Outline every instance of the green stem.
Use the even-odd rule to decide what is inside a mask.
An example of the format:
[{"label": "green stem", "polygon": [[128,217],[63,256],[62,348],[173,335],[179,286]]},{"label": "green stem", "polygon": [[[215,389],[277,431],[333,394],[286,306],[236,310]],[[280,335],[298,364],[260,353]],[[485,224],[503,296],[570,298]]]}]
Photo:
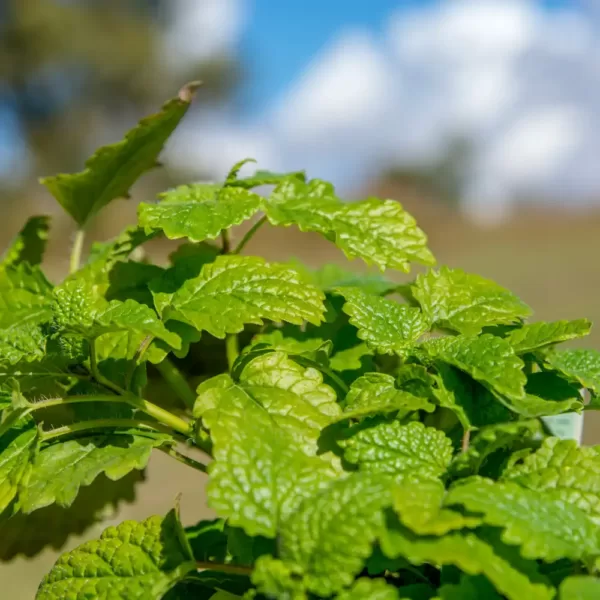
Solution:
[{"label": "green stem", "polygon": [[470,441],[470,435],[471,431],[468,429],[466,429],[463,434],[463,436],[461,442],[461,450],[463,453],[467,451],[469,447]]},{"label": "green stem", "polygon": [[255,234],[267,221],[267,217],[263,216],[250,228],[236,247],[231,253],[234,254],[239,254],[241,251],[252,238]]},{"label": "green stem", "polygon": [[230,253],[231,245],[229,231],[227,230],[222,230],[221,233],[222,246],[221,253],[225,255]]},{"label": "green stem", "polygon": [[122,397],[123,401],[151,416],[176,431],[185,435],[191,435],[193,427],[186,421],[164,409],[144,399],[129,393],[116,384],[104,377],[100,372],[98,368],[95,344],[95,340],[90,346],[90,364],[92,373],[97,382],[111,390]]},{"label": "green stem", "polygon": [[41,437],[42,441],[47,441],[54,438],[78,432],[92,430],[108,428],[128,428],[147,429],[151,431],[157,431],[170,433],[170,431],[159,423],[145,422],[132,419],[107,418],[80,422],[62,426],[50,431],[42,432]]},{"label": "green stem", "polygon": [[76,233],[71,253],[70,260],[70,274],[75,273],[79,269],[81,258],[85,233],[83,229],[78,229]]},{"label": "green stem", "polygon": [[226,338],[226,352],[229,369],[231,371],[236,360],[239,355],[239,351],[238,338],[236,334],[229,334]]},{"label": "green stem", "polygon": [[159,449],[168,455],[182,463],[204,473],[207,473],[207,466],[200,462],[193,459],[192,458],[181,453],[171,446],[160,446]]},{"label": "green stem", "polygon": [[163,378],[177,395],[189,409],[193,409],[196,399],[196,395],[195,393],[184,376],[168,357],[160,363],[156,365],[157,368]]},{"label": "green stem", "polygon": [[236,565],[219,563],[215,563],[208,561],[197,561],[196,564],[198,570],[214,570],[227,573],[247,575],[252,572],[252,567],[240,565]]},{"label": "green stem", "polygon": [[317,368],[319,369],[326,375],[333,380],[343,393],[347,394],[349,391],[349,387],[334,371],[327,367],[319,365]]}]

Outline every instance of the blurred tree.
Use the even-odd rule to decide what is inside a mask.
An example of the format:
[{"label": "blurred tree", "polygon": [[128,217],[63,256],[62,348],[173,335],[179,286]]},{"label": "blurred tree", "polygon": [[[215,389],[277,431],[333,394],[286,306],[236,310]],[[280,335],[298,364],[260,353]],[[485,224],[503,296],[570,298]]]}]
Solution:
[{"label": "blurred tree", "polygon": [[[24,142],[25,153],[32,173],[41,174],[79,169],[85,156],[97,145],[117,138],[124,128],[123,121],[129,125],[142,114],[153,111],[188,79],[203,79],[202,95],[212,100],[228,95],[238,80],[241,71],[232,56],[213,55],[202,59],[199,64],[187,64],[173,70],[164,56],[163,32],[169,27],[170,0],[0,0],[0,122],[10,123],[15,143],[19,134]],[[10,143],[5,128],[4,138],[0,133],[0,145]]]},{"label": "blurred tree", "polygon": [[407,188],[419,195],[423,195],[433,200],[442,202],[452,207],[457,207],[464,193],[472,163],[472,151],[471,144],[467,139],[458,137],[450,140],[441,154],[438,158],[426,163],[396,165],[388,169],[382,174],[381,179],[395,186]]}]

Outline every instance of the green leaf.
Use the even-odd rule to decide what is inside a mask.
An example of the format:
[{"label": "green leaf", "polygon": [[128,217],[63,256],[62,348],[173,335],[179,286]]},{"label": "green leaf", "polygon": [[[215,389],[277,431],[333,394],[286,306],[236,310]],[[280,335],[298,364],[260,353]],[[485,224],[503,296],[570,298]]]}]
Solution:
[{"label": "green leaf", "polygon": [[278,173],[262,170],[258,170],[251,176],[240,179],[235,179],[227,184],[238,187],[242,187],[248,189],[268,185],[276,185],[288,179],[295,178],[304,181],[305,179],[305,173],[301,171],[300,172],[284,173]]},{"label": "green leaf", "polygon": [[371,551],[373,543],[383,525],[382,509],[391,503],[391,482],[389,478],[380,474],[366,473],[355,473],[345,478],[335,481],[318,494],[305,500],[302,504],[282,525],[280,536],[280,556],[282,560],[297,565],[301,568],[307,589],[326,597],[351,584],[355,575],[361,571]]},{"label": "green leaf", "polygon": [[411,288],[412,294],[419,303],[425,315],[431,322],[457,331],[466,335],[478,334],[484,326],[513,323],[531,314],[531,309],[512,293],[488,279],[456,269],[441,267],[438,271],[432,270],[417,277],[415,284]]},{"label": "green leaf", "polygon": [[433,393],[439,405],[453,412],[460,422],[465,431],[474,428],[512,419],[512,413],[492,395],[490,391],[467,375],[444,363],[439,362],[435,365],[438,374],[433,376],[436,385],[433,389]]},{"label": "green leaf", "polygon": [[308,600],[305,586],[302,580],[302,573],[300,568],[293,564],[288,564],[282,561],[269,556],[261,556],[256,563],[252,575],[252,582],[262,594],[268,598],[291,600]]},{"label": "green leaf", "polygon": [[[198,388],[199,398],[194,411],[195,416],[201,416],[204,426],[210,429],[214,461],[209,467],[210,478],[207,490],[210,506],[231,525],[243,528],[248,535],[260,535],[270,538],[275,537],[281,520],[293,511],[302,499],[337,476],[337,471],[325,459],[306,455],[305,444],[298,446],[288,432],[279,423],[287,426],[292,419],[282,415],[274,417],[240,385],[235,385],[227,375],[220,375],[202,384]],[[285,380],[278,382],[276,372],[270,383],[272,390],[269,395],[275,400],[281,393],[285,398]],[[268,395],[269,386],[255,386],[263,397]],[[299,393],[304,388],[310,397],[311,392],[300,379]],[[292,373],[292,383],[297,375]],[[277,388],[275,383],[279,383],[283,388]],[[310,448],[315,451],[313,441]]]},{"label": "green leaf", "polygon": [[81,279],[71,279],[54,289],[54,326],[59,330],[78,334],[90,340],[98,337],[103,334],[115,332],[134,332],[143,336],[149,335],[162,340],[175,348],[181,348],[181,341],[178,335],[166,329],[153,310],[147,306],[129,299],[124,302],[114,300],[109,302],[97,294],[93,286]]},{"label": "green leaf", "polygon": [[227,535],[225,531],[226,524],[223,519],[214,519],[210,520],[203,520],[194,525],[185,529],[186,536],[194,557],[198,561],[203,561],[224,562],[227,555]]},{"label": "green leaf", "polygon": [[124,302],[129,299],[134,300],[139,303],[153,307],[153,297],[150,291],[149,286],[150,282],[163,275],[164,270],[157,266],[145,263],[132,261],[118,262],[109,270],[108,279],[109,284],[105,294],[106,300],[118,300]]},{"label": "green leaf", "polygon": [[578,390],[556,374],[552,372],[540,372],[529,375],[525,388],[527,395],[525,401],[515,403],[515,407],[520,414],[529,418],[553,415],[573,411],[580,411],[583,407],[583,400]]},{"label": "green leaf", "polygon": [[301,324],[305,321],[318,325],[324,317],[323,293],[302,280],[298,274],[282,265],[267,263],[258,257],[221,256],[214,263],[204,266],[200,275],[187,281],[173,294],[170,305],[163,310],[163,317],[167,320],[171,318],[182,321],[200,330],[205,330],[219,338],[224,338],[227,333],[237,333],[243,330],[245,324],[263,324],[263,319]]},{"label": "green leaf", "polygon": [[350,589],[342,592],[336,596],[337,600],[397,600],[400,598],[398,588],[388,584],[385,579],[379,578],[374,579],[366,578],[359,578]]},{"label": "green leaf", "polygon": [[503,339],[489,334],[485,334],[476,337],[468,336],[445,337],[428,340],[423,345],[430,356],[458,368],[498,393],[511,399],[522,399],[525,395],[524,385],[526,381],[526,377],[522,370],[524,365],[523,361],[517,357],[509,343]]},{"label": "green leaf", "polygon": [[480,600],[484,598],[487,600],[502,600],[502,598],[496,591],[491,583],[484,576],[467,576],[463,575],[460,580],[460,584],[454,585],[448,584],[439,588],[439,596],[440,600]]},{"label": "green leaf", "polygon": [[32,266],[39,265],[42,261],[46,246],[48,237],[49,225],[49,217],[45,216],[36,216],[29,219],[6,251],[1,262],[0,268],[7,268],[25,262]]},{"label": "green leaf", "polygon": [[437,566],[454,565],[469,575],[485,575],[493,584],[498,591],[509,600],[552,600],[555,590],[539,583],[533,583],[528,576],[516,568],[496,549],[472,533],[454,533],[441,537],[420,537],[399,525],[389,525],[382,538],[381,545],[385,554],[391,558],[402,556],[415,565],[429,563]]},{"label": "green leaf", "polygon": [[21,325],[0,331],[0,362],[14,365],[23,360],[30,362],[43,359],[46,353],[46,339],[39,325],[26,322]]},{"label": "green leaf", "polygon": [[67,598],[82,600],[89,598],[111,598],[127,600],[160,600],[175,583],[184,579],[185,575],[197,568],[185,539],[176,511],[170,511],[165,518],[154,516],[142,522],[126,521],[117,526],[106,529],[99,539],[84,544],[60,557],[51,571],[44,577],[36,596],[36,600],[63,600]]},{"label": "green leaf", "polygon": [[373,356],[372,352],[366,343],[362,343],[352,347],[335,353],[330,359],[329,363],[331,368],[335,371],[341,372],[346,371],[354,371],[366,368],[365,367],[365,358]]},{"label": "green leaf", "polygon": [[569,321],[543,322],[527,324],[520,328],[510,332],[506,339],[508,340],[517,354],[523,354],[536,351],[553,344],[583,337],[589,334],[591,327],[591,323],[586,319],[578,319],[580,320]]},{"label": "green leaf", "polygon": [[546,359],[549,366],[563,374],[570,380],[578,382],[582,386],[596,393],[600,393],[600,352],[595,350],[580,350],[573,350],[557,351],[549,355]]},{"label": "green leaf", "polygon": [[369,427],[358,426],[349,432],[349,437],[339,442],[345,449],[344,458],[348,461],[359,466],[362,471],[400,475],[416,474],[422,477],[439,477],[446,471],[452,457],[452,443],[443,432],[430,427],[425,427],[421,422],[414,422],[404,425],[399,421],[377,422]]},{"label": "green leaf", "polygon": [[456,457],[452,465],[452,472],[457,476],[477,475],[488,457],[499,450],[510,448],[516,443],[531,441],[542,434],[542,428],[538,419],[513,422],[501,423],[486,426],[479,430],[475,436],[471,438],[468,449]]},{"label": "green leaf", "polygon": [[368,264],[375,264],[381,269],[394,268],[408,273],[410,261],[433,265],[436,261],[426,245],[427,239],[424,233],[418,228],[414,220],[397,201],[372,198],[359,202],[347,204],[340,201],[331,185],[320,180],[312,180],[307,183],[294,178],[282,181],[273,192],[266,203],[265,210],[271,224],[285,226],[296,225],[303,231],[313,231],[321,234],[338,245],[349,258],[360,257]]},{"label": "green leaf", "polygon": [[353,381],[344,403],[344,418],[351,418],[395,411],[409,411],[424,410],[431,413],[436,407],[424,398],[416,396],[406,391],[396,388],[394,377],[383,373],[368,373]]},{"label": "green leaf", "polygon": [[201,384],[198,388],[198,399],[194,408],[194,416],[201,416],[207,419],[207,411],[238,411],[242,413],[248,410],[250,405],[259,412],[267,427],[280,429],[292,438],[298,446],[310,454],[315,453],[317,441],[322,429],[336,420],[341,412],[334,390],[324,383],[320,372],[312,367],[306,368],[290,360],[284,352],[271,352],[259,356],[246,364],[241,372],[237,384],[226,374],[217,376]]},{"label": "green leaf", "polygon": [[51,305],[50,296],[52,287],[38,267],[32,267],[26,263],[19,263],[18,265],[4,269],[0,269],[0,330],[20,325],[25,321],[32,324],[46,322],[51,316]]},{"label": "green leaf", "polygon": [[221,187],[210,184],[183,185],[161,195],[161,202],[157,204],[140,204],[138,210],[139,224],[147,231],[162,230],[168,239],[187,238],[193,242],[199,242],[217,237],[221,232],[241,223],[250,218],[261,208],[262,198],[256,194],[239,187]]},{"label": "green leaf", "polygon": [[94,242],[91,246],[87,262],[83,269],[92,268],[96,270],[104,269],[108,270],[117,262],[121,260],[126,260],[137,248],[153,238],[155,233],[147,234],[141,227],[133,226],[125,229],[121,234],[110,240],[103,242]]},{"label": "green leaf", "polygon": [[86,161],[85,170],[75,174],[60,174],[40,180],[81,228],[97,213],[114,199],[121,197],[128,197],[130,187],[144,172],[154,167],[164,144],[187,111],[192,98],[194,84],[188,84],[179,92],[179,96],[165,104],[160,112],[144,119],[118,143],[100,148],[95,154]]},{"label": "green leaf", "polygon": [[116,482],[108,480],[104,475],[100,475],[90,486],[82,488],[73,504],[68,509],[54,504],[27,515],[21,513],[11,514],[9,518],[4,519],[0,518],[0,561],[9,561],[20,554],[29,557],[36,556],[45,549],[50,548],[57,550],[63,547],[69,538],[74,535],[80,535],[108,519],[116,518],[122,503],[135,501],[136,485],[144,479],[142,470],[133,472]]},{"label": "green leaf", "polygon": [[329,263],[315,270],[311,270],[307,267],[298,261],[290,261],[290,266],[303,274],[317,287],[325,292],[331,292],[339,288],[357,288],[368,294],[381,295],[388,293],[394,290],[398,284],[391,282],[376,271],[359,272],[346,269],[336,264]]},{"label": "green leaf", "polygon": [[358,337],[366,342],[370,348],[381,353],[405,355],[417,341],[420,336],[428,330],[428,325],[419,309],[399,304],[381,297],[370,295],[356,288],[340,288],[336,291],[347,300],[342,309],[350,318],[350,323],[358,329]]},{"label": "green leaf", "polygon": [[600,522],[600,456],[595,448],[579,448],[575,440],[561,440],[557,438],[547,438],[536,452],[527,456],[521,464],[514,465],[506,469],[501,477],[505,480],[514,482],[529,489],[545,493],[563,500],[566,504],[580,508],[598,522]]},{"label": "green leaf", "polygon": [[478,527],[482,522],[479,517],[471,516],[465,516],[456,511],[443,507],[446,491],[441,481],[437,479],[423,480],[409,478],[398,483],[393,489],[393,507],[403,525],[420,535],[443,535],[453,530]]},{"label": "green leaf", "polygon": [[22,481],[26,479],[31,469],[31,464],[37,448],[37,430],[29,426],[25,428],[14,428],[0,437],[0,514],[4,511],[17,495]]},{"label": "green leaf", "polygon": [[291,356],[297,356],[307,358],[318,364],[327,364],[329,361],[329,354],[331,353],[332,345],[331,341],[326,341],[320,338],[313,338],[299,339],[285,336],[281,330],[276,329],[272,332],[258,335],[253,338],[251,348],[255,348],[261,345],[266,345],[277,351],[283,352]]},{"label": "green leaf", "polygon": [[596,600],[600,595],[600,579],[596,577],[580,575],[582,576],[576,576],[568,577],[561,583],[559,591],[559,600]]},{"label": "green leaf", "polygon": [[115,433],[99,434],[53,444],[44,448],[37,454],[25,486],[21,489],[19,501],[21,510],[26,514],[54,503],[67,507],[75,500],[80,487],[90,485],[99,474],[104,473],[110,480],[118,480],[135,469],[144,469],[149,459],[152,449],[165,443],[169,438],[163,434],[147,435]]},{"label": "green leaf", "polygon": [[447,493],[446,502],[448,506],[459,504],[464,506],[468,511],[482,514],[486,523],[503,528],[502,541],[510,545],[519,545],[521,553],[527,559],[541,559],[549,562],[564,558],[577,560],[600,553],[600,542],[596,526],[581,509],[566,503],[555,496],[526,489],[513,482],[499,483],[479,478],[454,487]]}]

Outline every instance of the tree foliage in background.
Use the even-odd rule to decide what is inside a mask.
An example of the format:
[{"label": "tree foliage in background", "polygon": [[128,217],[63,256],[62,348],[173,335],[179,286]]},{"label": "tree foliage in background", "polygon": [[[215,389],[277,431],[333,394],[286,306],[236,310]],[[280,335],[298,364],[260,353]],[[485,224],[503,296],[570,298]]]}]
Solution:
[{"label": "tree foliage in background", "polygon": [[[400,288],[380,274],[363,276],[330,266],[313,271],[298,264],[270,263],[242,251],[264,223],[310,231],[336,244],[348,257],[408,273],[412,263],[435,266],[425,235],[399,203],[372,197],[352,204],[341,201],[331,184],[299,173],[241,176],[242,160],[220,184],[194,183],[166,191],[157,202],[139,205],[138,223],[113,240],[94,244],[85,260],[82,251],[83,228],[113,199],[123,196],[142,173],[153,167],[164,143],[187,111],[193,90],[187,86],[158,113],[141,121],[121,142],[97,150],[81,173],[56,175],[42,181],[80,229],[71,254],[70,275],[53,285],[39,268],[48,235],[48,219],[33,216],[7,250],[0,266],[0,556],[33,555],[47,544],[57,546],[133,493],[136,481],[153,451],[162,451],[208,478],[206,497],[217,518],[183,529],[176,507],[166,515],[122,523],[60,557],[38,587],[37,600],[104,598],[159,600],[260,598],[365,600],[436,599],[581,600],[597,598],[600,584],[600,451],[551,436],[545,416],[600,408],[600,352],[557,349],[558,344],[588,335],[589,321],[528,322],[532,309],[497,283],[459,269],[431,268]],[[131,253],[158,235],[183,242],[164,267],[133,258]],[[201,382],[193,386],[185,360],[192,352]],[[230,229],[251,219],[254,225],[236,241]],[[273,187],[266,197],[255,192],[262,186]],[[51,520],[40,537],[35,525]]]}]

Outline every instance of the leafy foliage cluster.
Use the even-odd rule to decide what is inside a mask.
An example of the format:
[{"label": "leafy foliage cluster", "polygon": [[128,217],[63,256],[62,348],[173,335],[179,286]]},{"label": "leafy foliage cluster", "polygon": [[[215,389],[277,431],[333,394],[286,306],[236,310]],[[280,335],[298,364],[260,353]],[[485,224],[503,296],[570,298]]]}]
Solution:
[{"label": "leafy foliage cluster", "polygon": [[[408,273],[410,263],[435,264],[424,234],[398,202],[373,198],[354,203],[342,203],[331,184],[296,173],[240,176],[240,162],[222,184],[196,183],[165,192],[158,202],[139,205],[139,224],[110,242],[96,243],[81,265],[83,231],[91,218],[148,170],[190,104],[191,90],[186,88],[159,113],[142,121],[122,142],[98,150],[80,174],[51,177],[42,181],[80,227],[66,280],[53,286],[40,269],[48,230],[46,217],[32,217],[6,252],[0,268],[0,553],[3,559],[65,542],[59,525],[79,532],[132,492],[153,450],[162,451],[208,476],[207,499],[218,518],[183,529],[176,508],[167,515],[108,528],[101,537],[63,555],[40,584],[37,600],[100,598],[129,599],[337,598],[341,600],[444,599],[570,600],[600,597],[600,451],[551,436],[543,417],[600,407],[600,352],[555,349],[558,344],[588,334],[589,321],[527,322],[532,310],[511,292],[482,277],[446,267],[428,270],[403,287],[378,274],[359,275],[330,265],[313,272],[300,264],[274,264],[240,252],[264,222],[316,232],[367,263]],[[185,240],[164,267],[147,263],[140,246],[157,235]],[[233,246],[229,229],[259,215],[250,230]],[[271,193],[259,195],[255,188],[269,185]]]}]

